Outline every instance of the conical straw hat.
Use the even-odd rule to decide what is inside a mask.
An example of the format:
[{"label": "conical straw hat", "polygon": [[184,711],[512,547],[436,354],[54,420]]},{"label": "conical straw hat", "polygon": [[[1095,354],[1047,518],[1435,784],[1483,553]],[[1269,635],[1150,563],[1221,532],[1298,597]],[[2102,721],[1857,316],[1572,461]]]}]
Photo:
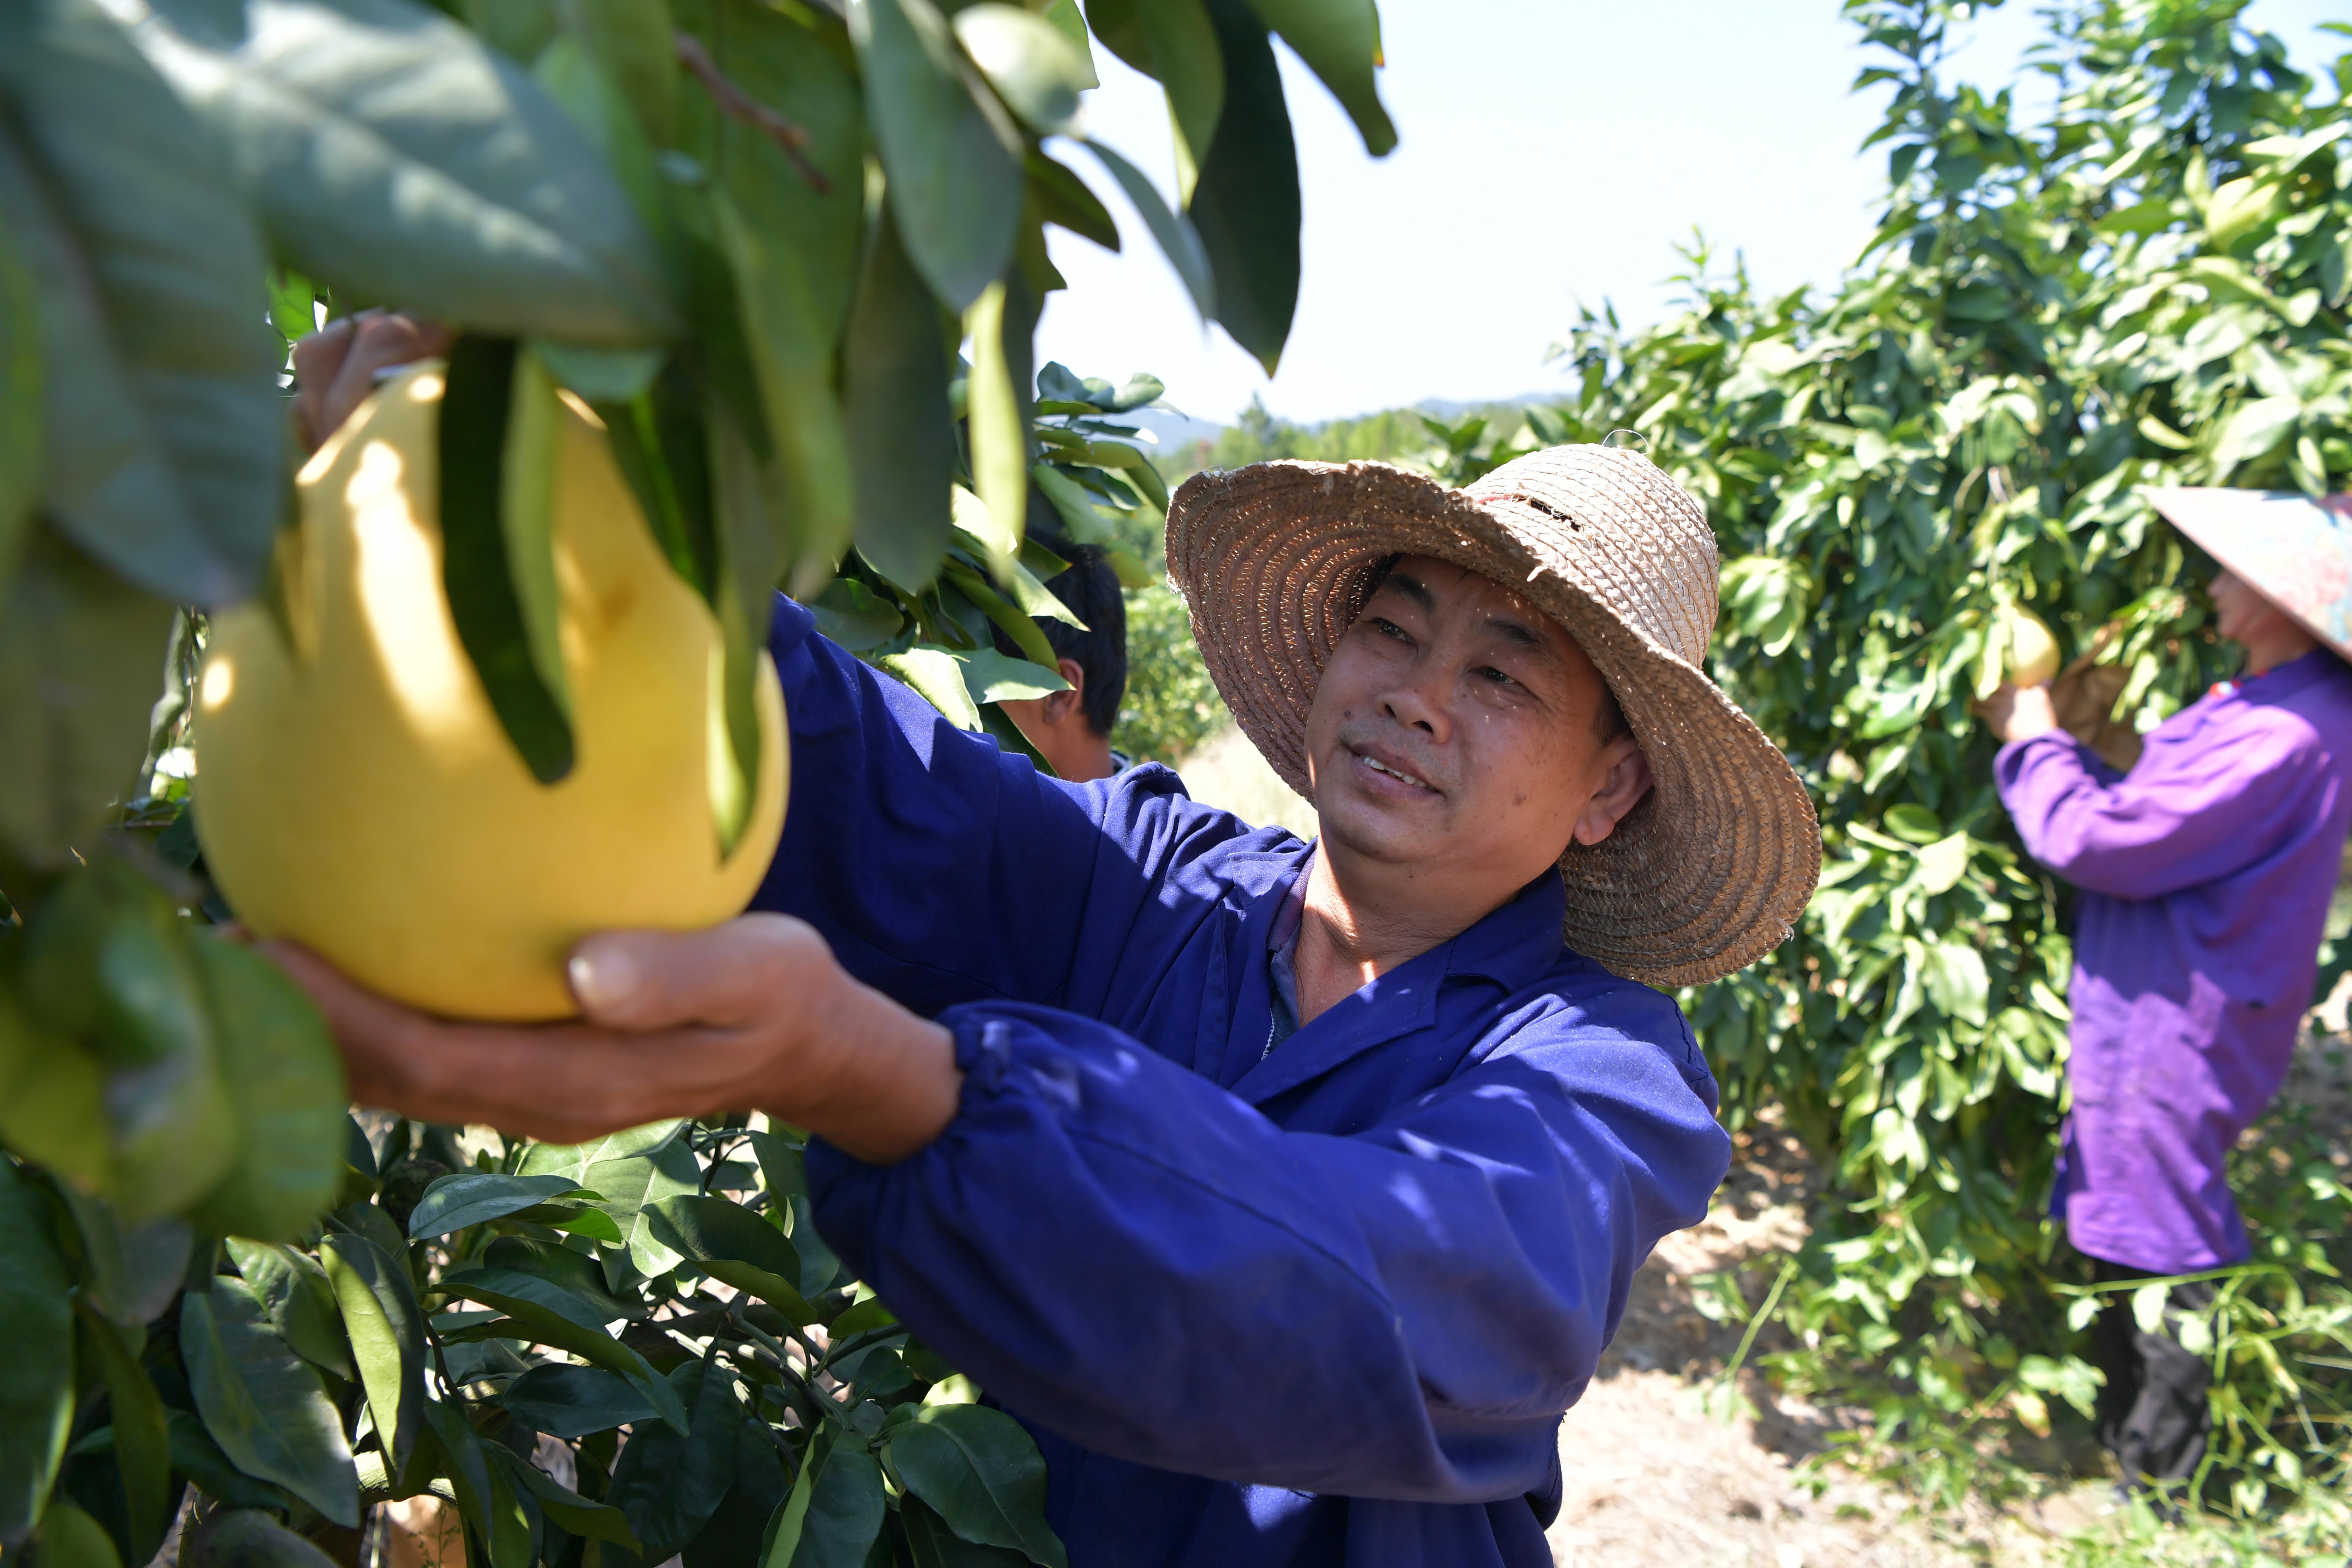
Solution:
[{"label": "conical straw hat", "polygon": [[2149,488],[2144,492],[2155,509],[2242,582],[2276,605],[2345,658],[2352,660],[2352,496],[2309,497],[2298,492],[2275,492],[2224,488]]},{"label": "conical straw hat", "polygon": [[1572,635],[1607,681],[1650,763],[1654,788],[1600,846],[1570,845],[1558,865],[1568,892],[1565,942],[1620,974],[1661,987],[1701,984],[1741,968],[1788,938],[1819,877],[1820,828],[1810,795],[1784,757],[1700,669],[1717,610],[1717,555],[1701,507],[1637,452],[1569,445],[1519,458],[1462,491],[1388,464],[1279,461],[1195,476],[1176,493],[1169,516],[1166,555],[1211,674],[1244,731],[1289,786],[1312,798],[1303,738],[1315,689],[1333,647],[1359,614],[1372,568],[1395,554],[1429,555],[1467,567],[1518,593]]}]

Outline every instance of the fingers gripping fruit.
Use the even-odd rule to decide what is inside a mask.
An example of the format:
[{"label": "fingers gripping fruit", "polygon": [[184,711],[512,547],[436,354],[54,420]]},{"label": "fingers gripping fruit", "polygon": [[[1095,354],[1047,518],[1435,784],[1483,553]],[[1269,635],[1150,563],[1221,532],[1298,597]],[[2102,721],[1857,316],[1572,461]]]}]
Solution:
[{"label": "fingers gripping fruit", "polygon": [[722,856],[710,803],[725,742],[711,700],[720,633],[706,605],[663,560],[596,425],[567,406],[553,491],[554,548],[576,761],[566,777],[541,785],[508,740],[459,640],[443,588],[436,437],[443,378],[428,365],[388,382],[299,474],[300,542],[286,564],[286,629],[257,605],[218,617],[197,692],[195,815],[208,866],[238,916],[259,934],[299,940],[372,988],[444,1016],[513,1020],[556,1018],[575,1011],[562,972],[569,947],[596,929],[704,927],[740,911],[767,868],[782,826],[787,765],[781,690],[764,656],[757,681],[762,742],[751,821],[730,854]]},{"label": "fingers gripping fruit", "polygon": [[2046,625],[2031,613],[2011,607],[2001,611],[2008,633],[2007,680],[2020,688],[2050,682],[2061,668],[2058,643]]}]

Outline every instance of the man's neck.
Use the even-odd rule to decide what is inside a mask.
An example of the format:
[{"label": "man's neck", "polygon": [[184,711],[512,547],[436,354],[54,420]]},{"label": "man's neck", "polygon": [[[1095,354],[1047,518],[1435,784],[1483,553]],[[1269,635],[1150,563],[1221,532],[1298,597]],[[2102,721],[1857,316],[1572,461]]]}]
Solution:
[{"label": "man's neck", "polygon": [[1475,909],[1459,888],[1433,885],[1426,868],[1408,868],[1364,860],[1325,840],[1321,841],[1309,868],[1304,911],[1294,962],[1302,1026],[1375,978],[1457,936],[1504,900],[1490,900]]}]

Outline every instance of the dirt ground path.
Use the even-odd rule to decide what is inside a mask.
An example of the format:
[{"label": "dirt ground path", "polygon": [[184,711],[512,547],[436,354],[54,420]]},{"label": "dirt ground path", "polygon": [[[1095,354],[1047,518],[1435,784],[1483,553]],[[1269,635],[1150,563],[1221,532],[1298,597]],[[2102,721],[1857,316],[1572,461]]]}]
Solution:
[{"label": "dirt ground path", "polygon": [[1841,1417],[1780,1399],[1750,1372],[1738,1380],[1748,1411],[1725,1422],[1705,1407],[1739,1340],[1739,1326],[1712,1323],[1693,1306],[1691,1277],[1801,1243],[1811,1163],[1795,1141],[1765,1137],[1747,1146],[1704,1225],[1668,1238],[1635,1278],[1625,1321],[1583,1400],[1569,1413],[1560,1438],[1566,1495],[1549,1538],[1559,1568],[1958,1568],[1961,1564],[2041,1565],[2057,1539],[2099,1518],[2106,1498],[2105,1482],[2091,1482],[2027,1511],[1969,1520],[1951,1540],[1915,1516],[1901,1494],[1832,1467],[1820,1493],[1797,1479],[1800,1461],[1822,1450]]}]

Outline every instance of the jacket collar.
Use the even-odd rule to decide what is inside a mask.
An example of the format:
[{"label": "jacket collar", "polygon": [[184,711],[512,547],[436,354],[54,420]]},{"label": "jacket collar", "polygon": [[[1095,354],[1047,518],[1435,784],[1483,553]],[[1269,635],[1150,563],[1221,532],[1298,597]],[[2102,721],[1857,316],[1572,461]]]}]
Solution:
[{"label": "jacket collar", "polygon": [[[1547,872],[1508,901],[1453,939],[1385,973],[1300,1028],[1276,1051],[1249,1066],[1229,1083],[1230,1090],[1247,1103],[1262,1103],[1389,1041],[1428,1028],[1436,1022],[1442,987],[1451,978],[1483,978],[1512,993],[1532,985],[1562,960],[1565,890],[1557,874]],[[1228,1048],[1242,1058],[1263,1048],[1271,1012],[1266,999],[1271,957],[1268,943],[1276,916],[1309,860],[1303,856],[1289,872],[1259,896],[1242,928],[1247,943]]]}]

